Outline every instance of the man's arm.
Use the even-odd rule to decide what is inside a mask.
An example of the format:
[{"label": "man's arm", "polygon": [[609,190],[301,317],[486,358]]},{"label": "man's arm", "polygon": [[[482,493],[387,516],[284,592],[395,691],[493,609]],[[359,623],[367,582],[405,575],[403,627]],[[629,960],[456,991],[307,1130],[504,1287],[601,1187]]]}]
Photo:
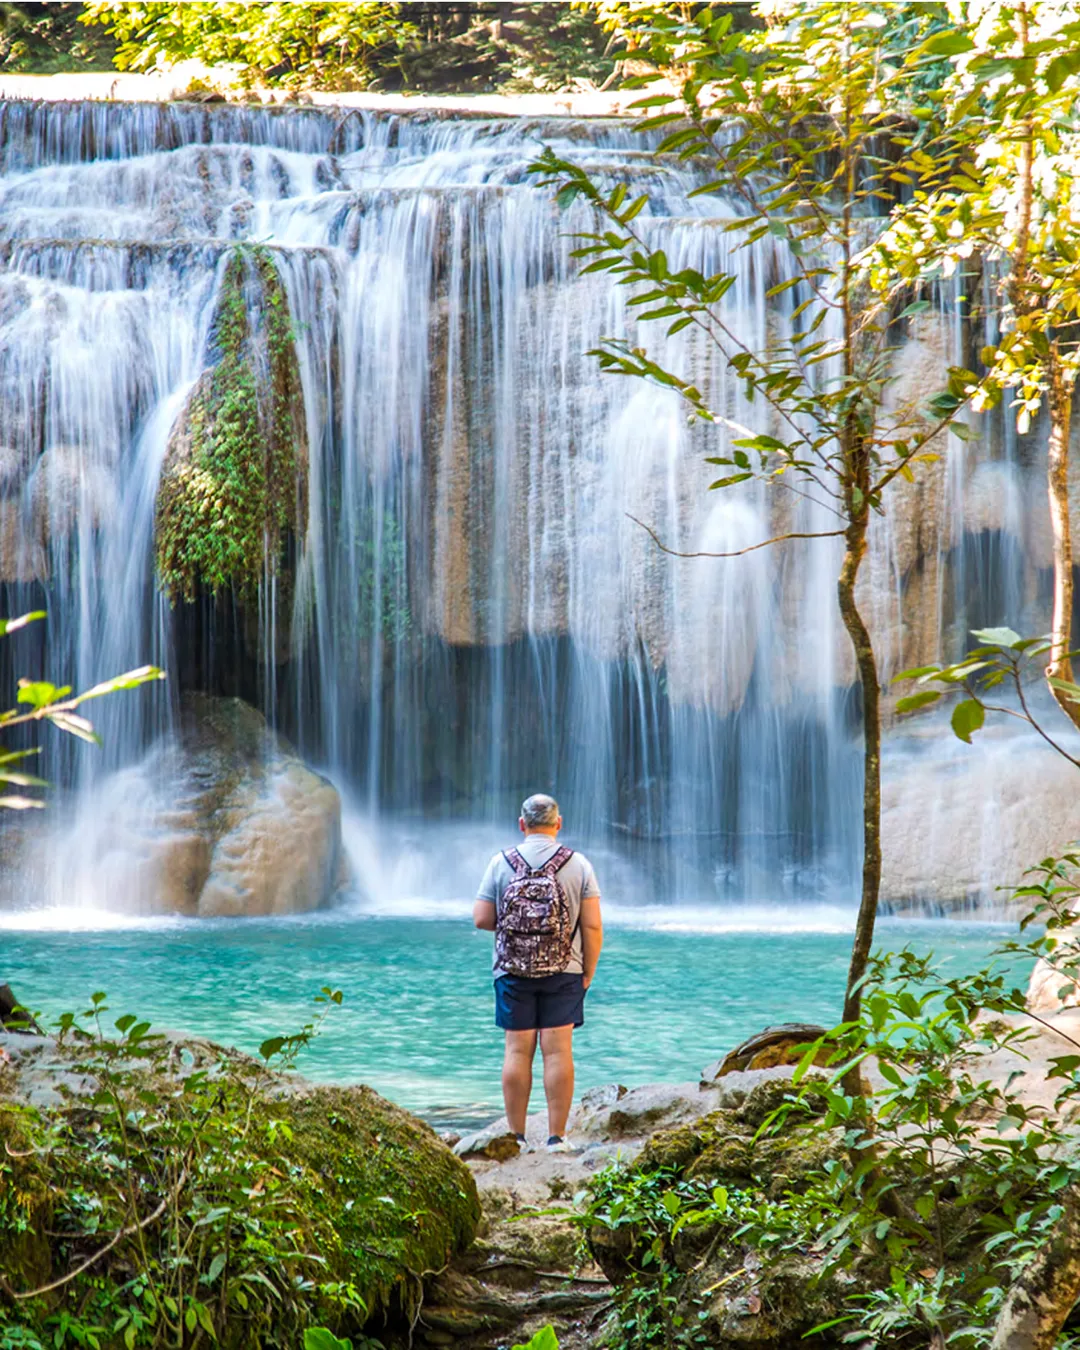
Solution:
[{"label": "man's arm", "polygon": [[590,896],[582,898],[580,913],[584,975],[583,979],[584,987],[588,989],[595,973],[603,942],[603,932],[599,896]]},{"label": "man's arm", "polygon": [[478,898],[474,901],[473,912],[474,925],[477,930],[494,931],[496,927],[496,906],[494,902],[484,898]]}]

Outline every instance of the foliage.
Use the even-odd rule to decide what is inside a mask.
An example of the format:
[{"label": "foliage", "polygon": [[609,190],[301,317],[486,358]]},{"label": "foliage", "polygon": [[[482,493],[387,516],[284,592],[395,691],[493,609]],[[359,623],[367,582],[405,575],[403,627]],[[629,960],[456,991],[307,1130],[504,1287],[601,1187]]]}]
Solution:
[{"label": "foliage", "polygon": [[83,23],[104,25],[117,41],[116,65],[121,69],[144,70],[197,58],[209,65],[236,65],[245,85],[260,81],[292,87],[314,84],[324,88],[361,88],[375,52],[388,54],[398,50],[415,32],[395,5],[376,0],[357,3],[272,3],[216,2],[128,4],[125,0],[104,0],[86,5]]},{"label": "foliage", "polygon": [[[18,686],[17,707],[0,713],[0,731],[9,732],[15,728],[45,721],[63,732],[98,745],[100,741],[91,722],[76,711],[85,702],[111,693],[134,688],[166,677],[163,672],[151,666],[144,666],[98,684],[78,695],[72,695],[71,686],[57,686],[48,681],[20,678]],[[38,753],[38,747],[0,751],[0,782],[19,789],[46,787],[43,780],[14,766]],[[0,795],[0,808],[19,809],[41,808],[44,804],[41,799],[20,793]],[[44,611],[35,611],[11,620],[0,620],[0,638],[46,617]]]},{"label": "foliage", "polygon": [[[1054,643],[1050,637],[1022,637],[1011,629],[1003,627],[972,632],[979,645],[967,652],[960,661],[948,665],[932,664],[899,672],[894,681],[914,681],[920,688],[896,701],[896,710],[900,715],[917,711],[947,696],[961,693],[965,696],[954,704],[950,722],[954,733],[969,745],[973,734],[984,727],[987,712],[1002,714],[1029,723],[1050,747],[1079,768],[1080,759],[1071,753],[1043,727],[1028,697],[1033,673],[1041,672]],[[1080,683],[1051,676],[1049,682],[1059,703],[1080,704]],[[1015,706],[989,701],[998,689],[1015,698]],[[1070,659],[1080,654],[1069,652]]]},{"label": "foliage", "polygon": [[[212,594],[234,587],[244,596],[253,593],[266,572],[275,573],[286,533],[303,523],[298,501],[302,496],[293,403],[299,396],[299,380],[286,298],[271,253],[263,247],[242,245],[235,247],[224,272],[212,336],[219,360],[193,391],[188,404],[186,432],[190,444],[167,461],[159,490],[155,523],[155,551],[161,584],[170,593],[192,601],[200,585]],[[249,278],[255,285],[259,332],[253,331],[247,288]],[[269,374],[260,377],[257,338],[264,342]]]},{"label": "foliage", "polygon": [[[320,1320],[327,1335],[360,1331],[370,1312],[417,1299],[423,1273],[472,1236],[477,1203],[464,1168],[420,1124],[365,1089],[298,1089],[286,1077],[342,994],[327,987],[318,995],[319,1014],[297,1033],[266,1038],[257,1061],[211,1045],[160,1036],[129,1013],[106,1026],[107,997],[96,993],[87,1012],[58,1019],[59,1039],[77,1086],[69,1102],[51,1111],[0,1104],[7,1154],[1,1163],[0,1293],[19,1314],[22,1334],[57,1346],[194,1346],[205,1337],[224,1346],[293,1346]],[[53,1261],[68,1274],[47,1279]]]},{"label": "foliage", "polygon": [[412,614],[408,599],[407,554],[406,542],[398,518],[390,514],[377,515],[373,512],[364,512],[359,527],[360,536],[356,543],[358,588],[356,598],[348,597],[346,602],[359,628],[358,636],[361,642],[369,642],[373,634],[390,645],[406,639],[412,630]]},{"label": "foliage", "polygon": [[1027,431],[1045,398],[1052,359],[1060,362],[1069,379],[1075,379],[1080,353],[1074,327],[1080,318],[1080,204],[1073,165],[1080,145],[1076,116],[1080,77],[1080,5],[1037,0],[1003,5],[983,0],[950,5],[956,28],[936,41],[936,50],[950,56],[949,77],[930,100],[940,106],[946,135],[963,154],[931,192],[916,185],[911,201],[875,244],[875,267],[914,283],[930,275],[950,275],[975,256],[1003,266],[997,275],[1003,334],[981,354],[990,371],[975,404],[982,408],[1005,387],[1015,391],[1019,431]]},{"label": "foliage", "polygon": [[1080,707],[1057,695],[1056,681],[1072,682],[1070,656],[1074,582],[1068,481],[1071,426],[1080,352],[1077,329],[1080,318],[1080,202],[1074,166],[1080,147],[1080,6],[1073,0],[953,0],[950,9],[959,26],[939,39],[939,49],[950,56],[954,68],[933,98],[941,105],[950,141],[961,149],[953,171],[931,190],[917,190],[876,246],[878,272],[916,281],[966,268],[975,283],[980,270],[986,274],[995,314],[980,359],[986,369],[974,407],[987,407],[1009,390],[1019,432],[1024,435],[1044,406],[1048,415],[1048,472],[1054,572],[1052,631],[1045,672],[1063,710],[1080,728]]},{"label": "foliage", "polygon": [[56,73],[66,71],[107,71],[111,69],[116,46],[107,35],[99,31],[88,32],[78,24],[83,5],[74,3],[2,3],[0,7],[0,70],[9,73]]},{"label": "foliage", "polygon": [[241,86],[266,85],[291,88],[358,89],[377,81],[383,87],[454,89],[504,87],[512,90],[559,89],[605,80],[615,68],[589,6],[558,4],[467,4],[451,6],[416,3],[150,3],[136,6],[117,0],[87,4],[83,22],[106,27],[119,43],[115,62],[121,69],[146,70],[194,58],[210,66],[234,66]]},{"label": "foliage", "polygon": [[[1055,964],[1065,980],[1075,981],[1080,964],[1075,947],[1061,938],[1076,923],[1060,881],[1058,860],[1047,860],[1021,894],[1036,903],[1025,925],[1045,924],[1040,936],[1004,943],[997,963],[968,977],[942,978],[929,959],[908,950],[873,959],[859,1021],[842,1024],[806,1048],[787,1099],[760,1126],[762,1139],[793,1127],[835,1133],[835,1156],[778,1199],[768,1198],[760,1182],[750,1187],[727,1184],[722,1174],[683,1176],[681,1168],[610,1167],[592,1182],[580,1220],[587,1232],[622,1233],[632,1269],[618,1291],[623,1346],[690,1344],[704,1319],[698,1302],[703,1283],[746,1297],[746,1252],[756,1253],[761,1301],[767,1301],[769,1276],[793,1259],[810,1263],[809,1290],[832,1282],[845,1291],[838,1314],[817,1330],[861,1346],[986,1345],[1008,1286],[1049,1236],[1062,1213],[1061,1196],[1080,1179],[1080,1163],[1070,1146],[1070,1112],[1080,1091],[1080,1054],[1062,1054],[1052,1072],[1064,1082],[1053,1111],[1026,1103],[1015,1087],[1031,1032],[1009,1016],[1025,1010],[1025,993],[1011,984],[1011,969],[1035,956]],[[876,1085],[853,1095],[846,1087],[852,1068],[872,1064]],[[1005,1079],[989,1070],[988,1057],[1016,1056],[1017,1071]],[[645,1328],[640,1315],[651,1294],[655,1320],[670,1309],[670,1326]],[[795,1336],[810,1331],[814,1303],[808,1298]],[[826,1074],[817,1071],[825,1051]]]},{"label": "foliage", "polygon": [[526,1345],[515,1345],[512,1350],[559,1350],[558,1340],[553,1328],[548,1325],[538,1330],[530,1339]]}]

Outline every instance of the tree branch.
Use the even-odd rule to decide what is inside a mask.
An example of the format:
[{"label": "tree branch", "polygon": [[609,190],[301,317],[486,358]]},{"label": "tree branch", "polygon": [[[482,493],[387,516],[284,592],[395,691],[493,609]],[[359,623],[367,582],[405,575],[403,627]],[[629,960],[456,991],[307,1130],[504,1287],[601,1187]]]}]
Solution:
[{"label": "tree branch", "polygon": [[[12,1294],[13,1298],[20,1301],[35,1298],[59,1288],[73,1280],[92,1266],[111,1250],[124,1238],[141,1232],[159,1219],[165,1212],[173,1197],[167,1196],[151,1214],[137,1223],[119,1230],[110,1241],[70,1273],[46,1285],[30,1291]],[[174,1196],[180,1190],[187,1178],[185,1170],[174,1192]]]},{"label": "tree branch", "polygon": [[681,558],[697,558],[701,557],[720,558],[729,558],[741,556],[768,546],[791,539],[806,539],[844,536],[845,530],[835,530],[823,532],[790,532],[781,534],[738,550],[723,552],[700,551],[686,552],[674,549],[664,544],[653,528],[630,513],[625,513],[627,517],[646,531],[651,537],[653,541],[664,553]]}]

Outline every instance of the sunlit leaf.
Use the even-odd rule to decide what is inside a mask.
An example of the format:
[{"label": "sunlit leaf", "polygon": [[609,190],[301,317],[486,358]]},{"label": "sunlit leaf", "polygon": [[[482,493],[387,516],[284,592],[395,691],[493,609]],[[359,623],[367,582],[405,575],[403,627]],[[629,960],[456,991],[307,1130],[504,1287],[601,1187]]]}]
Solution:
[{"label": "sunlit leaf", "polygon": [[1005,627],[980,630],[973,630],[972,635],[984,646],[1012,647],[1021,642],[1020,636],[1011,629]]},{"label": "sunlit leaf", "polygon": [[985,719],[985,711],[983,707],[977,700],[967,699],[957,704],[953,711],[951,719],[951,726],[956,736],[963,741],[970,744],[972,733],[978,730],[983,726]]},{"label": "sunlit leaf", "polygon": [[941,698],[941,692],[934,690],[923,690],[898,700],[895,709],[898,714],[908,713],[930,704]]},{"label": "sunlit leaf", "polygon": [[46,611],[34,611],[13,619],[8,620],[0,619],[0,636],[7,635],[24,627],[30,623],[46,617]]},{"label": "sunlit leaf", "polygon": [[73,713],[60,711],[47,714],[48,720],[59,729],[87,742],[100,745],[101,741],[90,722],[85,718]]}]

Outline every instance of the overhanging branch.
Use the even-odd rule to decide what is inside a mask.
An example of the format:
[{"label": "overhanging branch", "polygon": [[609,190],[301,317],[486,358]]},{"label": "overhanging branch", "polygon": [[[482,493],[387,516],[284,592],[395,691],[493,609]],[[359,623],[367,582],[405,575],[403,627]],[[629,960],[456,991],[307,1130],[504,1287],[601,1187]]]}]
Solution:
[{"label": "overhanging branch", "polygon": [[684,558],[726,558],[737,557],[790,539],[810,539],[834,537],[841,537],[846,533],[845,529],[820,532],[787,532],[737,550],[722,552],[700,551],[681,551],[672,548],[663,543],[654,529],[628,512],[627,517],[646,531],[658,548],[668,555]]}]

